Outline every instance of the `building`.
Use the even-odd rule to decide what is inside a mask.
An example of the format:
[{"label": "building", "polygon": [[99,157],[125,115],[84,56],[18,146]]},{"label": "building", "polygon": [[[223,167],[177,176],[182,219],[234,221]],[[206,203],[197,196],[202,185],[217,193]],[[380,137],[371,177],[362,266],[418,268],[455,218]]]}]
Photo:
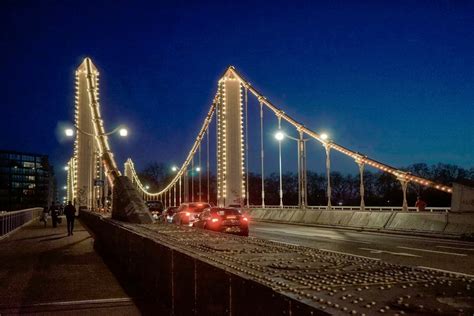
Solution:
[{"label": "building", "polygon": [[46,155],[0,150],[0,211],[10,211],[23,209],[33,207],[43,207],[51,204],[52,201],[57,199],[57,191],[53,168],[49,162],[48,156]]}]

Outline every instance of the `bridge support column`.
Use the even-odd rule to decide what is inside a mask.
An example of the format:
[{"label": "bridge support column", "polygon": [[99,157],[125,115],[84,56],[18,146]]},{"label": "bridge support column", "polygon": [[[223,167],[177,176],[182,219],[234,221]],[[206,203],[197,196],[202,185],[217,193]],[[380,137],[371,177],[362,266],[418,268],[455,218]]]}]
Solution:
[{"label": "bridge support column", "polygon": [[407,194],[408,181],[404,179],[399,179],[399,180],[401,184],[403,195],[403,201],[402,208],[404,212],[408,211]]},{"label": "bridge support column", "polygon": [[364,173],[364,168],[365,164],[364,163],[360,161],[356,161],[359,167],[360,177],[360,205],[361,211],[364,211],[365,209],[365,203],[364,199],[365,191],[363,175]]},{"label": "bridge support column", "polygon": [[298,148],[298,174],[299,196],[299,208],[305,209],[307,205],[307,179],[306,156],[306,139],[304,139],[304,135],[302,131],[299,131]]},{"label": "bridge support column", "polygon": [[217,179],[218,197],[217,202],[218,206],[238,205],[243,206],[245,198],[244,158],[242,92],[240,81],[236,78],[231,67],[219,81],[218,85],[219,97],[219,102],[216,113],[217,123]]}]

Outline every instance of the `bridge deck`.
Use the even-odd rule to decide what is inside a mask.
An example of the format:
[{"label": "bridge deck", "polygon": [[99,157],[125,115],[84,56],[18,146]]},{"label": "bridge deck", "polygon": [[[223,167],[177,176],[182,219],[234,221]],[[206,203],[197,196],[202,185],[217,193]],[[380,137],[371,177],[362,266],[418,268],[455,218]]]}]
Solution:
[{"label": "bridge deck", "polygon": [[68,237],[64,222],[56,228],[52,228],[50,221],[45,229],[42,223],[35,222],[23,228],[5,240],[0,242],[0,315],[23,313],[36,313],[47,314],[56,312],[65,313],[69,315],[82,314],[86,312],[93,315],[100,314],[128,315],[139,314],[138,308],[130,297],[93,248],[93,239],[80,222],[76,221],[76,230],[73,236]]}]

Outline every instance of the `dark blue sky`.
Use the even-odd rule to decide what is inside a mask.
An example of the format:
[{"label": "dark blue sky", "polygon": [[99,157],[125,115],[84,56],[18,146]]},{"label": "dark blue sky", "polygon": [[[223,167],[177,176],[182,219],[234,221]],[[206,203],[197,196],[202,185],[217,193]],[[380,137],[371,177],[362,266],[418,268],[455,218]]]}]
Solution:
[{"label": "dark blue sky", "polygon": [[[112,144],[120,165],[129,155],[142,167],[149,161],[181,163],[199,128],[215,91],[218,78],[228,65],[234,65],[261,91],[289,114],[317,131],[328,131],[336,142],[395,166],[404,166],[417,162],[457,164],[464,167],[474,167],[474,1],[349,1],[268,2],[134,1],[5,1],[0,2],[0,62],[3,78],[0,90],[2,105],[0,148],[49,154],[59,170],[72,152],[72,143],[64,142],[57,134],[58,122],[73,121],[74,70],[85,56],[91,57],[101,73],[100,86],[102,112],[108,130],[120,123],[128,124],[131,134],[126,141],[113,138]],[[321,146],[310,143],[309,168],[319,170],[323,167]],[[355,165],[341,157],[335,157],[334,170],[355,171]],[[284,145],[287,170],[297,170],[293,160],[294,145]],[[274,140],[270,137],[277,120],[267,120],[267,148],[276,154]],[[251,143],[251,165],[257,166],[257,133],[253,129],[255,144]],[[270,166],[274,166],[274,155],[269,154]],[[251,126],[259,122],[254,115]]]}]

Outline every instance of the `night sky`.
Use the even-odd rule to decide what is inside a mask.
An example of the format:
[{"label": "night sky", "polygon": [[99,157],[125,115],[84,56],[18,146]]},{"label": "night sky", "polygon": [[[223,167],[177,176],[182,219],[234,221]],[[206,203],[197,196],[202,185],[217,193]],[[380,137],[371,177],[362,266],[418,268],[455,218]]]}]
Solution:
[{"label": "night sky", "polygon": [[[272,101],[298,120],[318,132],[327,131],[336,142],[399,168],[416,162],[456,164],[466,168],[474,167],[474,1],[384,1],[344,1],[272,2],[219,1],[215,3],[199,1],[155,1],[146,3],[138,1],[2,1],[0,5],[2,83],[0,89],[2,112],[0,123],[0,148],[49,154],[58,172],[60,185],[65,182],[65,174],[62,168],[72,153],[72,142],[64,139],[58,130],[65,122],[73,122],[74,90],[74,70],[87,55],[100,70],[100,90],[102,114],[108,131],[122,123],[129,127],[131,136],[127,140],[111,137],[112,146],[120,166],[130,155],[141,169],[150,161],[181,164],[199,129],[216,89],[218,79],[227,66],[233,65]],[[252,101],[250,124],[250,164],[252,170],[258,170],[257,102]],[[276,169],[276,143],[272,137],[277,121],[266,112],[265,130],[270,172]],[[321,145],[309,143],[309,169],[323,170]],[[285,170],[296,171],[295,144],[284,144]],[[355,172],[356,166],[351,160],[335,156],[333,169],[345,172]],[[297,135],[285,124],[284,129],[290,134]]]}]

